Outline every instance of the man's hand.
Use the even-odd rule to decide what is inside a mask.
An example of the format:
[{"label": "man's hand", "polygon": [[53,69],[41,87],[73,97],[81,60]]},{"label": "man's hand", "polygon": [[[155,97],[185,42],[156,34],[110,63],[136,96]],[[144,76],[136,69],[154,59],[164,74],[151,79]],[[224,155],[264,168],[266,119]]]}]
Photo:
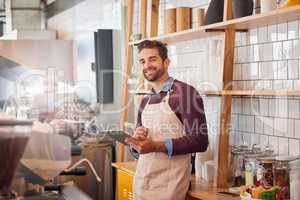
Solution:
[{"label": "man's hand", "polygon": [[143,139],[147,138],[148,134],[148,130],[147,128],[143,126],[140,126],[136,128],[133,135],[133,138],[138,139]]},{"label": "man's hand", "polygon": [[130,146],[139,152],[139,154],[144,154],[154,152],[162,152],[167,153],[167,149],[164,142],[162,141],[155,141],[145,138],[137,138],[131,137],[133,138],[127,138],[126,141]]}]

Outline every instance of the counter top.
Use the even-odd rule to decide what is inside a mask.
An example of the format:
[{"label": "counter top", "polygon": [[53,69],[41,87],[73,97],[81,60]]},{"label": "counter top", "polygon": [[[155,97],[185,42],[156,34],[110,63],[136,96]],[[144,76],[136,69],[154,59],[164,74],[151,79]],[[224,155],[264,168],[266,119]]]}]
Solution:
[{"label": "counter top", "polygon": [[124,171],[129,174],[133,176],[134,176],[136,170],[136,166],[137,162],[135,161],[131,161],[133,162],[122,162],[112,163],[112,166],[123,171]]},{"label": "counter top", "polygon": [[212,183],[209,183],[204,180],[200,178],[196,178],[195,176],[192,176],[191,184],[192,184],[191,188],[188,192],[188,196],[198,199],[205,200],[240,200],[240,197],[232,197],[227,195],[225,196],[219,195],[215,192],[220,192],[222,191],[229,192],[228,189],[226,189],[218,188],[214,187]]},{"label": "counter top", "polygon": [[[202,179],[194,177],[193,175],[191,182],[192,185],[190,190],[188,192],[188,197],[191,199],[212,200],[238,200],[241,198],[239,197],[234,197],[217,195],[216,192],[221,191],[228,191],[228,189],[223,189],[214,187],[211,183],[208,183]],[[137,162],[135,161],[131,161],[133,162],[121,162],[111,164],[116,168],[126,172],[127,173],[133,176],[134,176],[135,171]]]}]

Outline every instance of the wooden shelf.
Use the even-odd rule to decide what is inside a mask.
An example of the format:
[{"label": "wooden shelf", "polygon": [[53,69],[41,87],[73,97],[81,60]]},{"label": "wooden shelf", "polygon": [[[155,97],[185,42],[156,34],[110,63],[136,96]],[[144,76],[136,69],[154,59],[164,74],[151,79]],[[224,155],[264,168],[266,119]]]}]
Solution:
[{"label": "wooden shelf", "polygon": [[129,93],[129,94],[138,95],[150,95],[151,93],[151,91],[145,91],[147,90],[143,91],[130,90]]},{"label": "wooden shelf", "polygon": [[[292,6],[292,7],[277,9],[270,12],[234,19],[209,25],[203,26],[197,28],[164,35],[159,36],[150,38],[147,39],[154,40],[158,40],[169,44],[172,43],[190,40],[202,38],[206,37],[210,37],[222,34],[223,30],[228,29],[234,29],[238,31],[245,31],[251,28],[255,28],[264,26],[268,25],[284,23],[285,22],[294,20],[298,20],[300,16],[300,5]],[[133,41],[129,42],[129,45],[136,45],[143,40],[139,40],[137,41]]]},{"label": "wooden shelf", "polygon": [[[201,93],[208,96],[289,96],[291,97],[296,96],[294,97],[300,96],[300,90],[276,90],[278,91],[272,90],[223,90],[221,91],[202,91]],[[130,94],[139,95],[150,95],[151,93],[151,91],[130,91]]]},{"label": "wooden shelf", "polygon": [[216,28],[219,29],[247,29],[261,27],[268,25],[277,24],[283,23],[288,21],[299,20],[300,14],[300,5],[296,5],[298,6],[294,6],[285,8],[278,9],[265,13],[254,15],[249,16],[241,18],[229,20],[220,24],[218,24]]},{"label": "wooden shelf", "polygon": [[[155,37],[147,38],[145,39],[154,40],[158,40],[168,44],[184,41],[202,38],[209,37],[211,37],[215,35],[219,35],[223,34],[223,31],[212,31],[214,32],[207,31],[206,26],[202,26],[194,29],[190,29],[174,33],[168,34],[163,35]],[[129,42],[129,45],[135,45],[139,44],[142,40],[137,40],[139,41],[133,41]]]},{"label": "wooden shelf", "polygon": [[225,90],[221,91],[208,91],[204,92],[205,95],[210,96],[280,96],[295,97],[300,96],[300,90],[276,90],[278,91],[270,90]]},{"label": "wooden shelf", "polygon": [[225,189],[220,188],[216,188],[213,184],[214,183],[210,183],[200,178],[198,178],[194,176],[192,176],[191,183],[191,187],[188,192],[188,200],[191,199],[191,200],[195,199],[208,200],[240,200],[240,196],[236,197],[218,195],[217,192],[229,192],[229,189],[225,188]]},{"label": "wooden shelf", "polygon": [[112,163],[112,166],[116,168],[126,172],[131,175],[134,176],[136,169],[137,162],[136,161],[132,161],[130,162],[120,162]]}]

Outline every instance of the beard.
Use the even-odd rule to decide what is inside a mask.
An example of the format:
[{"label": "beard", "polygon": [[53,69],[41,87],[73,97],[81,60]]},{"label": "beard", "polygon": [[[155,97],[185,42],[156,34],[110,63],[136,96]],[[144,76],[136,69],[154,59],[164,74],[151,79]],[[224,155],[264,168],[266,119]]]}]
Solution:
[{"label": "beard", "polygon": [[[158,69],[155,67],[151,67],[150,70],[144,70],[143,69],[143,74],[146,80],[153,82],[154,81],[159,80],[159,79],[165,72],[164,68],[163,67],[159,69]],[[149,72],[150,71],[150,74]]]}]

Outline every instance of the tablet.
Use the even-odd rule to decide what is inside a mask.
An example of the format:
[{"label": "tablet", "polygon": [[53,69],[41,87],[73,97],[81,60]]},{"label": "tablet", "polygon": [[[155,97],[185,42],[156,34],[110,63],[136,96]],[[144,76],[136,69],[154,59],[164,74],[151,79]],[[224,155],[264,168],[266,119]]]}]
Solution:
[{"label": "tablet", "polygon": [[129,145],[125,142],[126,138],[130,138],[131,136],[124,131],[105,131],[104,134],[106,134],[114,140],[126,145]]}]

